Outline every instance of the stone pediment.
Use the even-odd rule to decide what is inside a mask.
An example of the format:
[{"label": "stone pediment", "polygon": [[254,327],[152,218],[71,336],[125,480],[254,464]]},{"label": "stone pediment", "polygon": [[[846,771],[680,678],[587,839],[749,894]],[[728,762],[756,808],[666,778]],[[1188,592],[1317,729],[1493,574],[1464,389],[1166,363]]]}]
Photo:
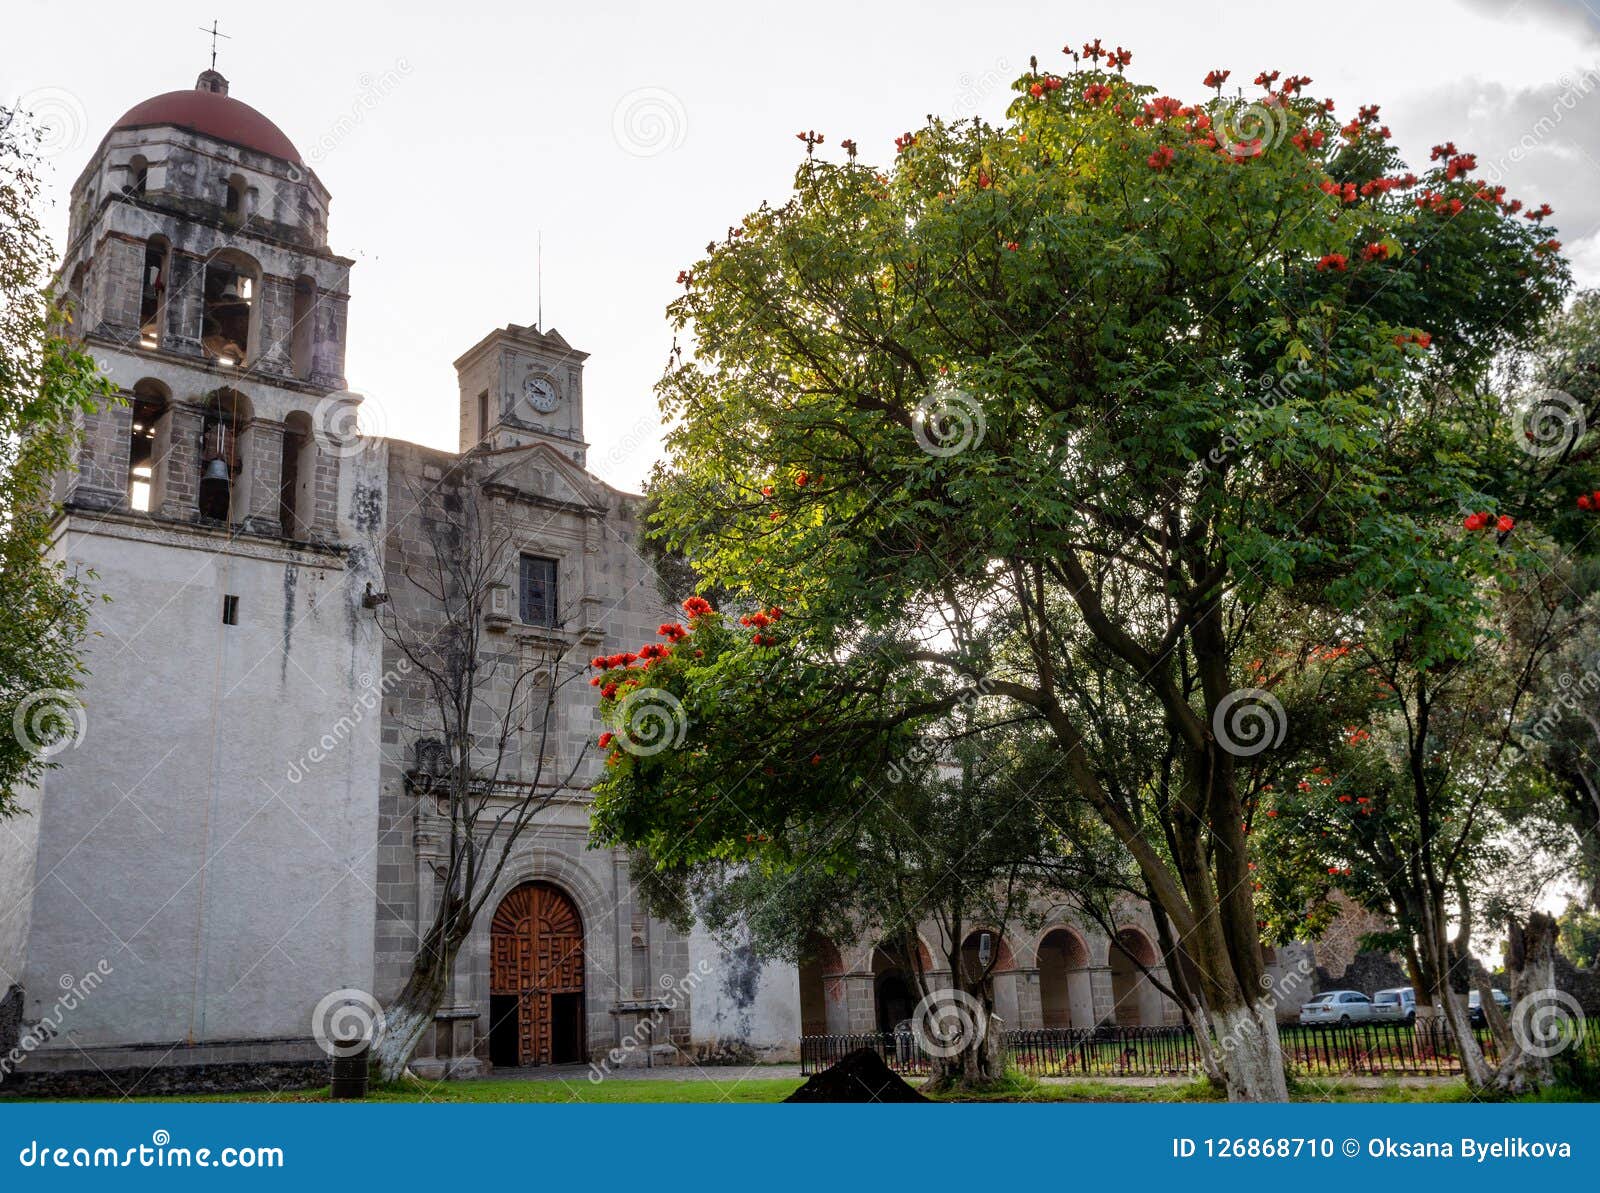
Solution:
[{"label": "stone pediment", "polygon": [[577,466],[552,445],[536,443],[520,447],[502,449],[486,454],[480,463],[484,488],[495,494],[532,503],[603,511],[607,505],[605,489],[599,481]]}]

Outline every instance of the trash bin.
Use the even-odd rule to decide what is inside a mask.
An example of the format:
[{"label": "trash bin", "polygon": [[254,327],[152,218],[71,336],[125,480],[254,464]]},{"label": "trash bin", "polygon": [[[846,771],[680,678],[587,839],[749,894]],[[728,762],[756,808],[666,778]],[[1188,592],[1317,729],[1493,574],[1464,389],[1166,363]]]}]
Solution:
[{"label": "trash bin", "polygon": [[369,1043],[362,1038],[340,1042],[331,1062],[331,1098],[335,1100],[361,1099],[366,1096],[368,1088],[368,1065]]}]

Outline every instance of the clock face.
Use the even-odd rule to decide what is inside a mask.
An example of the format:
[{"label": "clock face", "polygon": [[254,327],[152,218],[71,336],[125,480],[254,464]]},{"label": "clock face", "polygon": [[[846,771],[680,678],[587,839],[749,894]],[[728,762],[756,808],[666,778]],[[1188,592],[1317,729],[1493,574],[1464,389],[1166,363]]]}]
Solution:
[{"label": "clock face", "polygon": [[540,413],[551,413],[558,405],[558,398],[552,385],[548,380],[538,377],[528,377],[524,383],[524,397],[531,408]]}]

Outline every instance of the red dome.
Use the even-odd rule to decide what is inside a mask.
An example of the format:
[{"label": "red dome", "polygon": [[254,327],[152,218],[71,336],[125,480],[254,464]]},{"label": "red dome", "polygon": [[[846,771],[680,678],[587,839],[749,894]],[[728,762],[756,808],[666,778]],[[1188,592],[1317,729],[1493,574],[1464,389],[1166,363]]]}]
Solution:
[{"label": "red dome", "polygon": [[113,129],[168,125],[178,127],[294,163],[301,163],[300,154],[289,139],[273,122],[249,105],[213,90],[194,89],[168,92],[148,99],[134,106],[115,122]]}]

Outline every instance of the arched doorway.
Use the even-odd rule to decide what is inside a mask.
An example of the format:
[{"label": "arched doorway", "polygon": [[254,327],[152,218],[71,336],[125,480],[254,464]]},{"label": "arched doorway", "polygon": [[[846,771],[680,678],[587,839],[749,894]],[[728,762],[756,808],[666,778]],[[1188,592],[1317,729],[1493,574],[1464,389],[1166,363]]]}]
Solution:
[{"label": "arched doorway", "polygon": [[882,948],[876,948],[872,957],[872,966],[877,1028],[882,1032],[894,1032],[899,1024],[909,1020],[918,1002],[914,976]]},{"label": "arched doorway", "polygon": [[1069,928],[1057,927],[1046,934],[1038,948],[1038,962],[1042,1021],[1045,1028],[1095,1027],[1091,981],[1088,967],[1088,950],[1081,938]]},{"label": "arched doorway", "polygon": [[491,1005],[490,1042],[491,1062],[497,1065],[526,1065],[574,1063],[584,1059],[584,958],[582,922],[574,903],[563,891],[546,882],[530,882],[513,889],[501,902],[491,922]]},{"label": "arched doorway", "polygon": [[1143,932],[1137,928],[1127,927],[1117,931],[1117,941],[1122,947],[1112,946],[1109,957],[1114,1005],[1114,1023],[1119,1026],[1155,1025],[1159,1023],[1158,1015],[1153,1016],[1151,1005],[1157,993],[1145,975],[1145,968],[1153,968],[1157,960],[1155,950]]},{"label": "arched doorway", "polygon": [[[830,1016],[830,1003],[842,1004],[842,989],[838,982],[843,965],[838,949],[831,941],[815,932],[810,932],[802,951],[798,972],[802,1036],[816,1036],[830,1033],[830,1018],[841,1019],[844,1008],[840,1005],[837,1012]],[[845,1024],[835,1022],[835,1030],[846,1030]]]}]

